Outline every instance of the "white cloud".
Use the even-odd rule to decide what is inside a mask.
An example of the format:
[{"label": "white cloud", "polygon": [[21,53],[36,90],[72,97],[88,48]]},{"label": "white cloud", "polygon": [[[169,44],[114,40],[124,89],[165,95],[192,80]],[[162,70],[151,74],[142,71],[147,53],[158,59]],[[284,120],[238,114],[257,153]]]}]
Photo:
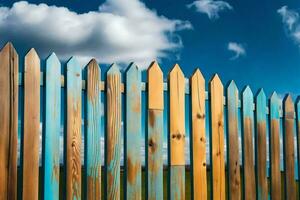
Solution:
[{"label": "white cloud", "polygon": [[92,57],[96,58],[102,63],[109,63],[116,62],[129,64],[127,63],[134,61],[143,68],[147,67],[152,60],[167,57],[171,52],[176,54],[182,46],[181,39],[177,32],[183,30],[192,28],[191,24],[187,21],[169,19],[163,16],[159,16],[155,11],[151,10],[138,0],[128,0],[125,2],[121,0],[107,0],[104,4],[100,5],[99,10],[80,14],[63,7],[51,6],[44,4],[32,4],[25,1],[15,2],[11,8],[5,7],[0,7],[0,28],[1,42],[11,41],[18,46],[22,46],[26,48],[35,47],[41,56],[45,56],[54,50],[61,58],[66,59],[73,55],[79,57],[80,60],[86,62]]},{"label": "white cloud", "polygon": [[197,12],[204,13],[205,15],[206,13],[210,20],[211,19],[218,19],[219,17],[219,12],[228,10],[232,10],[233,8],[230,4],[224,1],[203,0],[197,0],[192,3],[187,5],[188,8],[195,8]]},{"label": "white cloud", "polygon": [[288,35],[294,40],[296,44],[300,47],[300,27],[299,14],[295,11],[291,9],[290,9],[286,6],[284,6],[277,10],[277,12],[281,17],[286,30]]},{"label": "white cloud", "polygon": [[233,42],[229,42],[228,45],[228,50],[234,52],[235,54],[234,56],[229,59],[234,60],[240,57],[240,56],[244,56],[246,55],[246,51],[244,45],[243,45],[239,43]]}]

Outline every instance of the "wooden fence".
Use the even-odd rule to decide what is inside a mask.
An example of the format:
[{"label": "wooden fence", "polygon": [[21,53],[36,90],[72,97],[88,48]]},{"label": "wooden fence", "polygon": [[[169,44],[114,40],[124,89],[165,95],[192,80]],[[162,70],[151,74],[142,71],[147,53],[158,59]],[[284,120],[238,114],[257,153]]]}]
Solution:
[{"label": "wooden fence", "polygon": [[[147,72],[147,81],[142,83],[142,72],[132,63],[127,71],[125,79],[122,83],[122,75],[116,65],[112,65],[108,71],[105,80],[101,80],[101,70],[94,59],[83,69],[73,57],[66,64],[66,71],[62,71],[61,65],[55,54],[51,54],[46,60],[43,67],[35,50],[31,49],[25,57],[23,71],[19,65],[19,58],[13,46],[9,43],[0,51],[0,199],[24,199],[29,200],[44,199],[101,199],[118,200],[122,196],[129,200],[136,199],[164,199],[185,199],[186,184],[192,184],[192,198],[196,200],[209,198],[214,199],[274,199],[298,199],[295,175],[295,155],[299,155],[299,143],[293,138],[300,133],[300,103],[295,104],[289,94],[282,102],[274,92],[269,101],[261,89],[254,98],[249,86],[240,94],[233,80],[225,89],[217,74],[209,82],[209,92],[205,91],[205,80],[198,68],[188,82],[190,87],[186,87],[186,80],[179,66],[175,65],[168,75],[168,84],[164,83],[163,73],[156,62],[152,63]],[[190,173],[186,168],[185,144],[187,139],[185,119],[188,114],[190,123],[190,140],[191,182],[186,181],[185,173]],[[168,176],[164,176],[163,155],[164,126],[168,125]],[[280,156],[281,126],[283,130],[282,139],[283,143],[284,181],[281,181]],[[140,154],[143,137],[145,137],[145,166],[146,178],[142,180],[142,158]],[[124,147],[124,188],[121,188],[121,151]],[[64,140],[64,149],[60,146],[61,128],[62,121],[66,130]],[[101,153],[101,130],[105,130],[105,152]],[[146,124],[142,119],[142,105],[146,105]],[[61,171],[59,157],[63,150],[65,159]],[[164,194],[164,179],[167,179],[168,194]],[[40,168],[39,159],[40,146],[42,149],[42,163]],[[121,133],[122,118],[124,118],[124,139]],[[20,168],[18,164],[18,146],[20,142]],[[40,123],[44,124],[41,143]],[[145,91],[147,102],[141,101]],[[185,113],[186,104],[190,105],[189,112]],[[105,155],[105,163],[101,163],[101,155]],[[267,164],[270,159],[270,169],[269,178]],[[142,134],[142,126],[146,126],[146,133]],[[81,155],[84,149],[84,162],[81,161]],[[21,140],[17,135],[21,129]],[[168,112],[167,121],[163,115]],[[211,132],[207,138],[207,128]],[[206,154],[208,150],[210,155],[208,160]],[[81,166],[86,167],[83,174]],[[145,188],[145,197],[141,194]],[[209,141],[209,149],[205,147]],[[239,140],[241,134],[241,146]]]}]

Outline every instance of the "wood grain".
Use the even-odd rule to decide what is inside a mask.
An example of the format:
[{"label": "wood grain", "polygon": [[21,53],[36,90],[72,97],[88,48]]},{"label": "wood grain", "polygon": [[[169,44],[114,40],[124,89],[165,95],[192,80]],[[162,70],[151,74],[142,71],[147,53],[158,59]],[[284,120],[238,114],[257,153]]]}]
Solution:
[{"label": "wood grain", "polygon": [[[171,182],[170,187],[171,199],[185,199],[185,163],[185,79],[180,67],[176,64],[171,71],[169,75],[169,81],[170,103],[170,111],[169,115],[170,123],[170,133],[169,138],[170,150],[169,148],[170,154],[171,175],[170,180]],[[179,170],[181,173],[177,174]]]},{"label": "wood grain", "polygon": [[40,60],[35,50],[31,49],[25,57],[24,70],[25,70],[24,81],[24,129],[23,156],[23,187],[22,194],[24,200],[38,200],[39,180],[39,156],[40,134]]},{"label": "wood grain", "polygon": [[148,200],[158,200],[163,199],[163,132],[164,128],[163,111],[164,108],[163,103],[163,74],[160,68],[156,62],[153,62],[150,66],[147,73],[148,77],[148,112],[147,151],[147,190],[146,192]]},{"label": "wood grain", "polygon": [[61,72],[61,65],[58,59],[54,53],[47,58],[46,63],[46,81],[47,83],[45,87],[46,94],[45,117],[45,129],[44,150],[45,154],[44,165],[44,199],[46,200],[59,199],[59,194],[60,160],[59,160],[61,148],[60,147],[61,118],[61,84],[60,80]]},{"label": "wood grain", "polygon": [[0,53],[0,111],[0,161],[0,199],[10,199],[15,200],[17,197],[17,153],[18,127],[18,55],[15,50],[11,43],[7,43],[2,49]]},{"label": "wood grain", "polygon": [[271,97],[270,102],[270,125],[271,123],[270,131],[271,129],[270,136],[270,159],[271,181],[271,197],[273,200],[277,200],[281,199],[281,182],[280,161],[280,138],[279,131],[280,133],[279,118],[279,100],[277,94],[274,92]]},{"label": "wood grain", "polygon": [[121,78],[119,68],[117,65],[113,64],[107,73],[107,134],[106,140],[107,144],[107,189],[106,187],[107,195],[107,200],[120,200],[120,171],[121,149],[121,91],[120,87],[121,83]]},{"label": "wood grain", "polygon": [[254,151],[253,138],[254,134],[253,129],[253,121],[254,123],[253,114],[253,94],[250,88],[247,86],[243,92],[242,97],[242,103],[243,125],[243,131],[242,136],[243,142],[242,140],[243,146],[243,162],[244,184],[243,182],[244,188],[244,199],[247,200],[251,200],[256,198],[255,172],[254,161]]},{"label": "wood grain", "polygon": [[226,196],[225,191],[225,172],[224,137],[224,113],[223,90],[223,86],[220,79],[219,79],[218,75],[215,75],[209,84],[210,96],[210,100],[211,100],[210,104],[211,116],[210,122],[211,126],[211,139],[210,150],[212,163],[212,199],[217,200],[224,200]]},{"label": "wood grain", "polygon": [[256,147],[256,173],[257,181],[256,179],[257,185],[256,184],[257,192],[257,199],[262,200],[267,200],[268,198],[268,191],[267,168],[267,148],[266,135],[267,137],[266,128],[266,120],[267,115],[266,110],[266,97],[264,91],[261,89],[256,97],[256,135],[255,139]]},{"label": "wood grain", "polygon": [[141,170],[141,160],[140,151],[141,145],[140,145],[142,137],[141,134],[142,130],[141,117],[141,72],[136,65],[132,63],[129,68],[126,74],[126,181],[126,198],[129,200],[141,200],[142,196]]},{"label": "wood grain", "polygon": [[234,81],[231,81],[227,89],[227,102],[228,110],[227,108],[228,126],[227,124],[228,131],[227,135],[228,135],[227,147],[228,165],[228,175],[229,199],[241,199],[241,186],[240,171],[239,142],[238,119],[238,98],[239,94],[238,90]]},{"label": "wood grain", "polygon": [[296,199],[297,197],[296,191],[295,174],[295,165],[294,144],[294,120],[295,122],[294,115],[295,110],[294,108],[294,104],[292,99],[290,95],[289,95],[287,96],[286,96],[283,103],[284,111],[284,132],[283,136],[284,154],[284,159],[285,181],[285,198],[288,199]]},{"label": "wood grain", "polygon": [[90,200],[96,200],[101,199],[101,127],[101,123],[102,119],[101,112],[101,95],[100,91],[101,75],[101,71],[95,59],[92,59],[87,66],[87,113],[87,128],[85,144],[86,144],[86,166],[87,170],[86,183],[86,198]]},{"label": "wood grain", "polygon": [[192,111],[191,115],[192,125],[192,129],[191,133],[192,135],[191,139],[192,145],[191,153],[192,167],[192,188],[192,195],[194,200],[202,200],[207,199],[207,177],[206,170],[207,172],[206,163],[206,148],[205,115],[205,81],[199,69],[197,69],[190,79],[191,95],[191,105]]},{"label": "wood grain", "polygon": [[82,77],[81,73],[81,68],[76,59],[73,57],[68,61],[67,66],[67,150],[67,161],[66,165],[67,167],[66,171],[67,177],[66,181],[67,197],[66,199],[69,200],[77,199],[77,200],[81,199],[81,140],[82,136],[81,131],[81,105],[82,101],[81,96],[81,83]]}]

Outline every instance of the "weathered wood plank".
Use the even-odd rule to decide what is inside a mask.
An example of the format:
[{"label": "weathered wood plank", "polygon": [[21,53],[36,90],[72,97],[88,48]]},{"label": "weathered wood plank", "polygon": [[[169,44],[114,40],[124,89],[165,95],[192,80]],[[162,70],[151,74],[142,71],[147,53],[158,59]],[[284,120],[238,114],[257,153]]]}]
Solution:
[{"label": "weathered wood plank", "polygon": [[22,194],[24,200],[38,200],[39,172],[39,160],[40,126],[40,60],[35,50],[31,49],[25,57],[25,64],[24,68],[25,72],[24,83],[24,121],[23,162],[23,189]]},{"label": "weathered wood plank", "polygon": [[126,198],[129,200],[140,200],[142,197],[141,170],[141,164],[140,149],[142,127],[141,124],[141,73],[137,66],[132,63],[129,68],[126,74],[126,177]]},{"label": "weathered wood plank", "polygon": [[277,95],[274,91],[270,99],[270,125],[271,123],[270,130],[270,143],[269,141],[270,147],[270,158],[271,180],[271,198],[274,200],[281,199],[281,183],[280,162],[280,136],[279,134],[280,130],[279,117],[280,119],[279,112],[279,100]]},{"label": "weathered wood plank", "polygon": [[242,154],[243,152],[243,173],[244,179],[243,183],[244,191],[244,199],[248,199],[251,200],[256,198],[255,172],[254,161],[254,151],[253,138],[254,134],[253,129],[253,94],[250,88],[250,87],[247,86],[243,92],[242,97],[242,105],[243,123],[242,127],[243,127],[242,139],[243,149]]},{"label": "weathered wood plank", "polygon": [[148,121],[147,144],[147,192],[146,192],[148,200],[158,200],[163,199],[163,132],[164,128],[163,113],[164,106],[163,105],[163,74],[160,68],[156,62],[153,62],[150,66],[147,73],[148,75]]},{"label": "weathered wood plank", "polygon": [[2,49],[0,53],[0,97],[0,161],[0,199],[10,199],[15,200],[17,197],[17,153],[18,127],[18,56],[14,48],[11,43],[7,43]]},{"label": "weathered wood plank", "polygon": [[100,91],[101,75],[101,71],[95,59],[92,59],[87,66],[87,113],[87,127],[85,144],[86,146],[85,150],[86,152],[86,167],[87,171],[86,180],[86,198],[90,200],[94,200],[101,199],[101,120],[101,95]]},{"label": "weathered wood plank", "polygon": [[[296,102],[296,126],[297,142],[297,155],[298,163],[297,161],[298,166],[297,164],[298,170],[297,168],[298,174],[298,179],[299,181],[300,169],[300,161],[299,163],[300,159],[300,96],[298,96]],[[299,184],[298,186],[298,196],[300,192],[299,189]]]},{"label": "weathered wood plank", "polygon": [[191,95],[192,125],[192,129],[191,133],[192,135],[191,139],[192,145],[191,153],[192,169],[192,195],[194,200],[198,200],[207,199],[207,185],[206,152],[205,117],[205,81],[199,69],[197,69],[190,79]]},{"label": "weathered wood plank", "polygon": [[59,177],[60,165],[59,161],[60,151],[60,137],[61,109],[61,84],[60,80],[61,72],[61,65],[58,59],[54,53],[47,58],[46,63],[46,81],[47,83],[45,87],[46,96],[45,115],[45,135],[44,142],[45,146],[44,153],[45,151],[44,168],[44,199],[46,200],[59,199]]},{"label": "weathered wood plank", "polygon": [[294,167],[295,167],[294,146],[294,112],[295,110],[293,101],[290,95],[286,96],[283,103],[284,111],[284,132],[283,136],[284,154],[284,160],[285,182],[285,198],[288,199],[296,199],[297,197],[296,192],[295,175],[294,171],[295,171]]},{"label": "weathered wood plank", "polygon": [[238,98],[239,94],[238,90],[234,81],[231,81],[227,89],[227,104],[228,108],[227,110],[228,122],[227,129],[228,127],[227,136],[227,148],[228,170],[228,175],[229,199],[241,199],[241,181],[240,174],[239,143],[238,120]]},{"label": "weathered wood plank", "polygon": [[67,199],[70,200],[76,199],[77,200],[81,199],[81,139],[82,135],[81,131],[81,105],[82,101],[81,96],[81,90],[82,70],[80,66],[75,58],[71,58],[67,64],[67,149],[66,147],[67,155],[66,163],[67,169],[66,168],[67,180],[66,184],[67,194]]},{"label": "weathered wood plank", "polygon": [[223,86],[220,79],[219,79],[218,75],[215,75],[209,84],[210,96],[211,101],[210,103],[211,117],[210,121],[211,127],[211,140],[210,147],[212,170],[212,199],[217,200],[224,200],[226,196],[225,191],[225,173],[224,138],[224,113],[223,90]]},{"label": "weathered wood plank", "polygon": [[121,77],[118,65],[113,64],[107,73],[107,134],[106,140],[107,144],[107,188],[106,187],[107,195],[107,200],[120,200],[120,171],[121,149],[121,91],[120,87],[121,83]]},{"label": "weathered wood plank", "polygon": [[[185,199],[185,163],[185,91],[185,79],[180,67],[176,64],[171,71],[169,75],[169,81],[170,103],[170,111],[169,115],[170,123],[170,130],[169,139],[170,149],[169,147],[170,155],[170,167],[171,175],[170,180],[171,182],[170,187],[171,185],[170,191],[171,199]],[[177,173],[179,171],[182,173]]]},{"label": "weathered wood plank", "polygon": [[267,170],[266,162],[267,164],[267,148],[266,135],[267,137],[266,128],[266,120],[267,115],[266,110],[266,97],[264,92],[262,88],[257,95],[256,98],[256,135],[255,139],[256,147],[256,180],[257,186],[256,184],[257,192],[257,199],[260,200],[267,200],[268,198],[268,189],[267,174],[266,168]]}]

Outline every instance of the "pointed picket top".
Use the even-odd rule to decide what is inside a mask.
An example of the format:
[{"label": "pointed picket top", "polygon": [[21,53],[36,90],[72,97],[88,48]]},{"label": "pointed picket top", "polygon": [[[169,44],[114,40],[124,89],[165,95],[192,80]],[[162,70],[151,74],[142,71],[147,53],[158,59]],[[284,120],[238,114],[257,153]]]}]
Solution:
[{"label": "pointed picket top", "polygon": [[242,93],[243,98],[252,98],[253,100],[253,94],[251,88],[248,86],[246,86]]},{"label": "pointed picket top", "polygon": [[256,95],[256,112],[257,122],[264,122],[265,124],[266,116],[266,104],[267,104],[266,100],[266,96],[263,89],[261,88]]},{"label": "pointed picket top", "polygon": [[0,51],[0,53],[3,52],[8,51],[9,52],[13,52],[11,53],[17,54],[17,53],[12,43],[11,42],[7,42],[2,48]]},{"label": "pointed picket top", "polygon": [[100,73],[100,68],[96,60],[97,59],[92,58],[94,59],[91,59],[87,65],[88,70],[92,70],[92,71],[96,70],[99,71],[99,75]]},{"label": "pointed picket top", "polygon": [[270,113],[271,119],[279,119],[280,115],[279,114],[279,100],[278,96],[276,92],[273,92],[270,98]]},{"label": "pointed picket top", "polygon": [[114,63],[110,66],[110,67],[108,71],[107,72],[108,75],[113,74],[120,74],[120,69],[118,65]]},{"label": "pointed picket top", "polygon": [[31,59],[38,60],[39,62],[40,59],[35,49],[33,48],[31,48],[25,56],[25,61],[27,59]]},{"label": "pointed picket top", "polygon": [[231,80],[227,88],[229,90],[238,91],[238,89],[236,85],[234,80]]},{"label": "pointed picket top", "polygon": [[175,64],[171,70],[169,74],[169,78],[171,78],[171,76],[182,77],[184,78],[184,75],[179,65],[177,64]]},{"label": "pointed picket top", "polygon": [[258,92],[256,96],[257,101],[259,99],[266,99],[266,96],[264,91],[262,87]]},{"label": "pointed picket top", "polygon": [[276,92],[275,91],[271,94],[270,101],[275,102],[273,101],[278,101],[278,96]]},{"label": "pointed picket top", "polygon": [[209,83],[210,90],[214,88],[212,87],[219,87],[223,89],[223,85],[221,80],[218,75],[219,74],[215,74],[211,79]]},{"label": "pointed picket top", "polygon": [[148,108],[151,109],[163,110],[164,108],[163,99],[164,101],[163,94],[163,73],[161,69],[156,61],[155,61],[150,64],[150,66],[147,71],[148,79]]},{"label": "pointed picket top", "polygon": [[[53,64],[57,65],[55,66],[60,65],[60,62],[58,58],[54,52],[49,55],[51,56],[48,56],[47,60],[46,58],[46,63],[47,67],[52,66],[53,66]],[[51,65],[49,64],[52,63]]]},{"label": "pointed picket top", "polygon": [[140,71],[138,67],[135,63],[131,62],[133,63],[130,63],[126,71],[128,72],[126,73],[131,73]]},{"label": "pointed picket top", "polygon": [[200,84],[205,82],[205,81],[204,77],[199,69],[197,68],[193,74],[190,79],[190,84],[192,84],[192,82],[197,81],[199,85]]},{"label": "pointed picket top", "polygon": [[286,118],[292,118],[293,120],[294,116],[294,104],[292,98],[290,94],[286,95],[283,101],[284,110],[284,114]]},{"label": "pointed picket top", "polygon": [[78,61],[75,57],[71,57],[67,62],[67,69],[77,67],[75,68],[80,68],[81,70],[81,67],[78,62]]}]

